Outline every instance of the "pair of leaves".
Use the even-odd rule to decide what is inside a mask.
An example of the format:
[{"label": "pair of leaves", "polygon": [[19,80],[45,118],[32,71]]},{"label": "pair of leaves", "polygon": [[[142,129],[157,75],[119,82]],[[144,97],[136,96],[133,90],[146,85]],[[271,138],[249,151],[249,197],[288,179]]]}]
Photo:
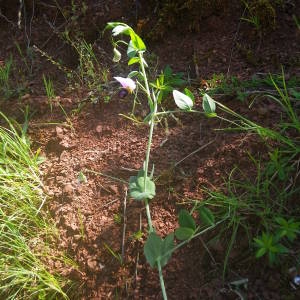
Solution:
[{"label": "pair of leaves", "polygon": [[[177,106],[181,109],[183,110],[190,111],[192,108],[194,104],[194,96],[191,91],[186,88],[184,91],[186,93],[182,93],[176,90],[173,90],[173,97]],[[215,109],[216,111],[216,106],[215,102],[208,94],[204,94],[203,97],[202,106],[205,113],[208,117],[214,117],[216,116]]]},{"label": "pair of leaves", "polygon": [[171,257],[174,247],[174,234],[172,233],[167,236],[164,240],[154,232],[151,232],[149,235],[144,247],[144,254],[148,262],[152,268],[156,267],[157,266],[157,262],[160,261],[161,267],[164,267],[167,263],[168,261]]},{"label": "pair of leaves", "polygon": [[179,216],[179,223],[180,227],[175,230],[175,235],[177,239],[182,240],[187,240],[191,238],[195,233],[196,229],[196,225],[195,221],[192,216],[191,216],[187,210],[184,209],[180,211]]},{"label": "pair of leaves", "polygon": [[145,183],[144,170],[140,170],[137,176],[132,176],[130,177],[129,186],[130,196],[135,199],[135,200],[140,201],[147,199],[151,199],[155,197],[156,191],[155,184],[147,175]]},{"label": "pair of leaves", "polygon": [[[194,219],[187,210],[181,210],[179,214],[179,223],[180,227],[175,230],[175,235],[177,239],[182,240],[187,240],[192,238],[196,232],[196,224]],[[213,214],[210,209],[204,206],[200,206],[202,207],[197,208],[198,213],[201,220],[205,225],[213,226],[215,223],[215,219]]]}]

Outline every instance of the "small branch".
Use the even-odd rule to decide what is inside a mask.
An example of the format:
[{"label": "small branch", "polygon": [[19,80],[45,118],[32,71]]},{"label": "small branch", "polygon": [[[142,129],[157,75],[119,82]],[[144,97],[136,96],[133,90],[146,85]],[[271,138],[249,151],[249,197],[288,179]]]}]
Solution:
[{"label": "small branch", "polygon": [[193,155],[202,150],[211,144],[215,141],[215,139],[211,141],[200,147],[186,156],[182,159],[174,164],[174,167],[178,166],[181,163],[186,159]]},{"label": "small branch", "polygon": [[125,188],[125,195],[123,205],[123,225],[122,242],[122,249],[121,253],[122,257],[122,261],[124,264],[125,245],[125,236],[126,232],[127,218],[126,214],[127,202],[127,188]]}]

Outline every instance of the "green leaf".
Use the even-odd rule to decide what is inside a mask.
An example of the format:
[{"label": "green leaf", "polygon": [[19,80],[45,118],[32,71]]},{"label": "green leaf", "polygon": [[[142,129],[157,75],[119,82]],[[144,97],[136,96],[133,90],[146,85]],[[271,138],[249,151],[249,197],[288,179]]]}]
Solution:
[{"label": "green leaf", "polygon": [[284,218],[280,217],[276,217],[275,220],[279,225],[286,226],[288,223]]},{"label": "green leaf", "polygon": [[133,64],[141,62],[140,61],[139,57],[134,57],[130,58],[130,60],[128,61],[128,65],[132,65]]},{"label": "green leaf", "polygon": [[193,218],[187,210],[183,209],[179,212],[179,223],[180,227],[185,227],[190,228],[194,230],[196,229],[196,225],[194,220]]},{"label": "green leaf", "polygon": [[256,244],[257,247],[264,247],[265,245],[265,244],[261,239],[255,238],[254,239],[254,240]]},{"label": "green leaf", "polygon": [[155,184],[148,176],[146,179],[146,185],[144,182],[144,172],[143,170],[139,171],[138,176],[134,176],[130,177],[130,178],[129,184],[130,196],[136,200],[140,201],[146,199],[152,199],[155,195],[156,194],[155,189]]},{"label": "green leaf", "polygon": [[175,230],[175,235],[177,239],[182,240],[187,240],[189,239],[194,235],[195,231],[193,229],[186,227],[180,227]]},{"label": "green leaf", "polygon": [[192,99],[188,96],[176,90],[173,90],[173,97],[177,106],[181,109],[184,110],[191,110],[192,106],[193,108],[193,103]]},{"label": "green leaf", "polygon": [[211,210],[204,206],[200,206],[202,207],[197,208],[197,210],[199,214],[201,221],[205,224],[211,226],[215,224],[215,219],[213,214]]},{"label": "green leaf", "polygon": [[275,262],[277,257],[276,253],[272,252],[269,251],[268,256],[269,254],[269,261],[272,266]]},{"label": "green leaf", "polygon": [[134,47],[132,43],[132,41],[130,41],[128,45],[127,52],[127,56],[130,58],[134,57],[136,55],[137,51]]},{"label": "green leaf", "polygon": [[140,51],[145,51],[146,49],[146,47],[142,39],[132,30],[129,34],[130,34],[132,45],[133,46],[135,50]]},{"label": "green leaf", "polygon": [[216,111],[216,106],[215,102],[208,94],[204,94],[202,104],[203,109],[206,115],[210,117],[216,116],[215,109]]},{"label": "green leaf", "polygon": [[187,96],[192,99],[193,103],[195,102],[195,98],[193,94],[189,89],[185,88],[184,91]]},{"label": "green leaf", "polygon": [[259,258],[266,254],[266,250],[267,252],[266,248],[261,248],[256,252],[255,257],[258,258]]},{"label": "green leaf", "polygon": [[162,244],[161,247],[161,266],[163,267],[166,265],[170,258],[171,258],[174,247],[174,233],[171,233],[164,239]]},{"label": "green leaf", "polygon": [[87,183],[87,178],[83,172],[81,170],[78,175],[78,182],[81,183]]},{"label": "green leaf", "polygon": [[119,62],[121,58],[121,54],[115,47],[113,50],[114,55],[113,60],[113,62]]},{"label": "green leaf", "polygon": [[160,258],[161,254],[161,249],[163,242],[162,240],[156,233],[152,232],[149,235],[144,247],[144,254],[147,260],[147,261],[153,269],[155,267],[158,259]]},{"label": "green leaf", "polygon": [[281,244],[277,244],[276,246],[277,248],[277,252],[280,253],[288,253],[289,252],[288,248],[287,248]]},{"label": "green leaf", "polygon": [[168,65],[167,65],[164,70],[163,73],[166,77],[168,77],[172,76],[173,72],[170,66]]},{"label": "green leaf", "polygon": [[157,266],[157,261],[160,260],[161,264],[162,267],[166,265],[169,259],[171,258],[172,252],[174,248],[174,235],[173,233],[169,234],[163,241],[155,232],[151,232],[149,235],[144,247],[144,253],[148,263],[149,263],[152,268]]},{"label": "green leaf", "polygon": [[136,76],[140,73],[137,71],[132,71],[126,76],[129,78],[131,78]]}]

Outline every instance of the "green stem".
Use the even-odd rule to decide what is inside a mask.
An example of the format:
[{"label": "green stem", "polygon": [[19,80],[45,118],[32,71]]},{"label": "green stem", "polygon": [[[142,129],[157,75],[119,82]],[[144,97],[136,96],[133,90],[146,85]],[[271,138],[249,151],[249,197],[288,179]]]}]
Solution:
[{"label": "green stem", "polygon": [[142,72],[144,79],[146,91],[149,105],[150,106],[152,107],[153,103],[153,100],[152,100],[150,91],[148,82],[147,75],[145,69],[144,63],[143,54],[142,52],[139,52],[140,64]]},{"label": "green stem", "polygon": [[[142,52],[139,52],[140,64],[142,72],[144,78],[145,88],[148,100],[149,106],[153,107],[153,103],[155,104],[154,105],[150,122],[150,126],[148,142],[147,148],[146,155],[144,170],[144,190],[146,190],[146,179],[147,181],[149,162],[151,149],[153,133],[154,129],[155,120],[157,109],[157,103],[156,99],[152,99],[149,87],[147,76],[144,65],[143,60],[143,56]],[[146,212],[149,228],[149,232],[153,232],[154,231],[151,217],[149,203],[148,199],[145,199],[144,203],[145,201]]]},{"label": "green stem", "polygon": [[[147,149],[146,153],[146,157],[144,169],[144,190],[146,190],[146,179],[147,181],[149,163],[151,148],[154,128],[157,111],[157,100],[155,95],[151,96],[147,76],[144,65],[142,52],[139,52],[140,64],[144,80],[146,92],[148,100],[148,104],[152,113],[151,116],[149,134]],[[157,261],[158,266],[159,276],[161,288],[164,300],[167,300],[167,296],[162,271],[160,260]],[[144,201],[146,209],[146,213],[149,227],[149,233],[154,232],[150,211],[150,208],[148,199],[145,199]]]},{"label": "green stem", "polygon": [[[146,190],[146,179],[147,181],[149,162],[151,149],[153,133],[154,129],[155,120],[154,120],[157,109],[157,102],[154,98],[154,110],[152,114],[150,127],[149,134],[148,143],[147,147],[145,164],[144,177],[144,190]],[[148,199],[145,199],[146,212],[148,221],[149,228],[149,232],[153,232],[154,230],[152,224],[152,223],[149,204]]]},{"label": "green stem", "polygon": [[189,242],[193,239],[197,237],[214,228],[221,223],[228,219],[229,215],[223,219],[219,221],[213,225],[199,232],[194,235],[189,239],[185,240],[178,244],[171,250],[167,251],[161,258],[165,257],[165,256],[169,255],[174,252],[181,247]]},{"label": "green stem", "polygon": [[161,264],[159,259],[157,262],[157,264],[159,275],[160,282],[163,298],[165,300],[167,300],[167,296],[165,287],[162,271],[162,269]]}]

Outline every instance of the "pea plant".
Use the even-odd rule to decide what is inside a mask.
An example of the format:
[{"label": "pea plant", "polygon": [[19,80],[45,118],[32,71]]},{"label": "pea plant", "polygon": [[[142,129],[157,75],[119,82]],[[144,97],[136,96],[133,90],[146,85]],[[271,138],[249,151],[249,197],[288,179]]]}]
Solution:
[{"label": "pea plant", "polygon": [[[112,37],[123,36],[118,40],[113,39],[114,53],[113,62],[119,62],[121,58],[120,45],[127,45],[128,66],[137,65],[137,70],[131,71],[126,78],[118,76],[114,77],[121,85],[121,89],[119,95],[122,98],[133,93],[137,90],[141,91],[146,95],[149,112],[142,122],[149,126],[148,140],[143,167],[135,176],[130,177],[129,184],[130,197],[137,201],[141,201],[145,204],[148,227],[148,235],[144,247],[144,253],[147,260],[151,267],[159,269],[158,270],[163,299],[167,299],[167,295],[163,276],[162,269],[168,262],[174,251],[188,242],[192,239],[217,226],[221,221],[215,222],[214,216],[210,210],[204,206],[195,206],[192,211],[182,210],[179,213],[179,226],[174,233],[168,234],[165,238],[161,238],[156,232],[152,222],[151,215],[150,204],[156,194],[156,190],[155,183],[153,179],[154,171],[154,166],[150,167],[150,153],[155,125],[165,114],[178,112],[203,113],[208,116],[216,116],[215,110],[216,106],[214,100],[207,94],[203,94],[203,112],[198,111],[193,109],[195,99],[193,94],[189,89],[185,88],[183,93],[177,90],[172,91],[174,100],[179,110],[173,111],[165,111],[160,109],[160,104],[165,91],[156,85],[149,82],[147,71],[148,65],[144,57],[146,47],[142,39],[135,33],[133,29],[126,24],[118,22],[112,22],[107,25],[106,29],[112,29]],[[197,212],[200,220],[198,226],[193,216]],[[178,243],[174,243],[177,239]]]}]

